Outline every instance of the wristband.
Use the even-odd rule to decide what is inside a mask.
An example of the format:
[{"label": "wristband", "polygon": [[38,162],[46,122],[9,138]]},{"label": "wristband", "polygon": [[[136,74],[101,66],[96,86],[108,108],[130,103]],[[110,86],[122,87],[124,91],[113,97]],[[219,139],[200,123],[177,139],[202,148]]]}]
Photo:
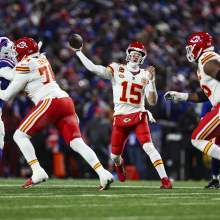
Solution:
[{"label": "wristband", "polygon": [[154,80],[152,79],[153,80],[149,80],[149,91],[152,92],[156,92],[156,88]]},{"label": "wristband", "polygon": [[75,52],[76,54],[82,51],[80,50],[76,50]]},{"label": "wristband", "polygon": [[189,96],[189,94],[187,93],[180,93],[180,101],[187,101]]}]

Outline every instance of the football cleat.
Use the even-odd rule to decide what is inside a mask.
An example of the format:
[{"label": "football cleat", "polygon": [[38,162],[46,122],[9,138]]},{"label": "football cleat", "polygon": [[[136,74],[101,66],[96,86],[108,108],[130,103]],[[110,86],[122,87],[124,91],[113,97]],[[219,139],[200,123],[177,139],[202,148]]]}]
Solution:
[{"label": "football cleat", "polygon": [[32,177],[30,177],[26,183],[22,185],[23,188],[27,188],[33,186],[42,182],[44,182],[48,179],[49,179],[48,175],[47,174],[44,170],[43,168],[42,168],[38,170],[33,173]]},{"label": "football cleat", "polygon": [[122,157],[121,160],[121,165],[120,166],[116,166],[115,164],[117,174],[120,181],[123,182],[126,180],[126,174],[123,166],[124,162]]},{"label": "football cleat", "polygon": [[219,187],[219,180],[216,180],[212,179],[214,180],[210,181],[208,185],[203,188],[205,189],[218,189]]},{"label": "football cleat", "polygon": [[105,170],[105,173],[101,176],[100,177],[100,186],[98,190],[108,190],[110,188],[110,184],[114,182],[114,178],[113,176],[109,171]]},{"label": "football cleat", "polygon": [[160,188],[163,189],[172,189],[172,185],[171,182],[168,177],[165,177],[161,179],[162,185]]}]

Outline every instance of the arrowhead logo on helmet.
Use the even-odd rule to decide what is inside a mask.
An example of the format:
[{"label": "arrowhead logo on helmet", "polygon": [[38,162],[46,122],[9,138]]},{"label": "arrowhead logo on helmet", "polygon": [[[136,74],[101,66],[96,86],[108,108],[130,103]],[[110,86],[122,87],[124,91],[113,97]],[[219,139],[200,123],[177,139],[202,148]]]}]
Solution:
[{"label": "arrowhead logo on helmet", "polygon": [[200,38],[200,36],[196,36],[194,37],[189,41],[192,43],[194,43],[199,42]]},{"label": "arrowhead logo on helmet", "polygon": [[21,43],[17,44],[17,47],[20,48],[25,48],[27,46],[26,43],[27,42],[19,42]]},{"label": "arrowhead logo on helmet", "polygon": [[39,52],[38,43],[37,45],[36,41],[31,38],[27,37],[23,37],[21,38],[15,42],[14,47],[15,52],[16,50],[16,58],[18,62],[20,62],[26,58],[32,56],[30,55],[34,56],[36,53],[36,56]]}]

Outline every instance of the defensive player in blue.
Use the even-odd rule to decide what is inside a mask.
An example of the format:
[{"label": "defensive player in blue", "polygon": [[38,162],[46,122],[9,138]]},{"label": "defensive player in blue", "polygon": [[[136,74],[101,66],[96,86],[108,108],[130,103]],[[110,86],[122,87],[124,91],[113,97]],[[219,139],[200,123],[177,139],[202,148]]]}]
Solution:
[{"label": "defensive player in blue", "polygon": [[[220,166],[220,160],[218,160],[214,158],[213,157],[211,163],[213,178],[205,188],[206,189],[218,189],[219,187],[219,182]],[[201,114],[201,119],[209,112],[211,111],[213,106],[212,105],[210,102],[211,101],[206,101],[203,106]],[[220,137],[216,137],[213,141],[216,143],[214,144],[220,145]]]},{"label": "defensive player in blue", "polygon": [[[8,86],[10,82],[14,77],[15,72],[13,68],[15,67],[14,56],[13,47],[14,43],[7,38],[5,37],[1,37],[0,40],[0,88],[1,90],[5,90]],[[0,159],[2,156],[2,151],[4,144],[4,140],[5,132],[4,125],[1,118],[4,101],[0,99]]]}]

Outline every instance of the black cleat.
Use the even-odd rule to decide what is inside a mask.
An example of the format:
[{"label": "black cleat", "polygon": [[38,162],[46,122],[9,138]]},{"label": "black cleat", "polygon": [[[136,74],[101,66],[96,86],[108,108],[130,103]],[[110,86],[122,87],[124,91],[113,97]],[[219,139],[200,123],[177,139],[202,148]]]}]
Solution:
[{"label": "black cleat", "polygon": [[218,189],[219,187],[219,180],[214,180],[213,178],[212,182],[211,180],[207,186],[206,185],[204,189]]}]

